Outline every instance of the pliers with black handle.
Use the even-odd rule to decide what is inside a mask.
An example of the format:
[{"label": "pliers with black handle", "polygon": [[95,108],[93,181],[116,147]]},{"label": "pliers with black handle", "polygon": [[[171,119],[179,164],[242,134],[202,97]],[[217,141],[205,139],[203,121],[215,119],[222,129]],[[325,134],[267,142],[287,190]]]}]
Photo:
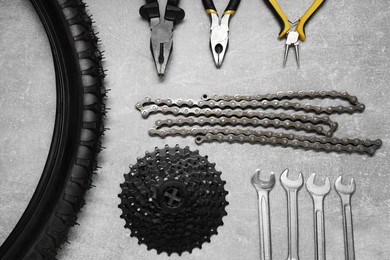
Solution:
[{"label": "pliers with black handle", "polygon": [[212,0],[202,0],[205,9],[208,14],[210,14],[211,19],[210,38],[210,45],[214,60],[217,68],[220,68],[224,59],[228,47],[229,33],[229,21],[232,15],[234,15],[241,1],[242,0],[230,0],[221,18],[219,15]]},{"label": "pliers with black handle", "polygon": [[[312,16],[318,9],[322,4],[325,0],[315,0],[314,2],[304,14],[303,16],[299,18],[296,22],[292,23],[287,17],[276,0],[265,0],[270,3],[275,12],[279,22],[281,25],[282,29],[279,35],[279,39],[286,37],[286,41],[284,59],[283,65],[285,66],[287,61],[289,48],[293,45],[295,48],[296,58],[298,66],[300,66],[299,55],[299,41],[305,41],[306,37],[305,30],[305,26],[308,21]],[[292,28],[295,24],[295,28],[293,30]]]},{"label": "pliers with black handle", "polygon": [[174,24],[180,21],[184,18],[185,14],[184,10],[178,7],[179,0],[168,0],[165,11],[164,17],[161,17],[159,9],[159,5],[158,0],[146,0],[146,4],[142,6],[139,11],[140,15],[145,19],[150,20],[151,37],[150,41],[150,45],[154,61],[156,66],[157,72],[159,76],[164,76],[168,60],[172,50],[173,42],[173,32]]}]

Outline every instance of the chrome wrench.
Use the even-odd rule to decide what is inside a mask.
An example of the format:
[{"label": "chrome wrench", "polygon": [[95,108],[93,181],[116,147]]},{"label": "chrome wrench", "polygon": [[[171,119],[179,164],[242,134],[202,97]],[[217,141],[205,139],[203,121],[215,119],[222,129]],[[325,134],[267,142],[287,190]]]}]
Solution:
[{"label": "chrome wrench", "polygon": [[353,223],[352,214],[351,201],[351,197],[355,191],[356,187],[355,181],[352,177],[348,185],[342,185],[342,176],[339,176],[335,182],[335,188],[337,192],[341,199],[342,212],[343,222],[344,244],[345,260],[354,260],[355,258],[354,246]]},{"label": "chrome wrench", "polygon": [[303,177],[301,173],[299,173],[298,179],[294,181],[288,178],[288,174],[289,170],[287,168],[281,175],[280,179],[283,186],[285,190],[287,195],[288,215],[288,255],[287,260],[299,260],[299,239],[298,216],[298,204],[297,197],[298,191],[302,188],[304,182]]},{"label": "chrome wrench", "polygon": [[268,180],[260,179],[260,170],[256,170],[252,178],[252,183],[257,191],[259,208],[258,206],[259,216],[259,228],[260,236],[259,240],[260,244],[260,260],[271,260],[272,258],[271,227],[270,222],[269,194],[269,193],[273,188],[275,184],[275,176],[272,172]]},{"label": "chrome wrench", "polygon": [[321,186],[317,186],[314,182],[315,178],[315,174],[313,174],[306,180],[306,187],[308,191],[311,196],[313,203],[314,217],[313,215],[314,225],[314,233],[315,255],[315,260],[326,260],[325,231],[324,205],[324,199],[326,195],[330,192],[331,187],[330,182],[328,176],[325,180],[325,184]]}]

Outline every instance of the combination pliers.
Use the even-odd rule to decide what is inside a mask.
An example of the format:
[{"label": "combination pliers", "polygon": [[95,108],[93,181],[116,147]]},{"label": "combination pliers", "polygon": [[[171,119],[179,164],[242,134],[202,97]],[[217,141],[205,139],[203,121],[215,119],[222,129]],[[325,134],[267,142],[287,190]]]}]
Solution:
[{"label": "combination pliers", "polygon": [[168,0],[165,11],[164,17],[160,17],[160,12],[158,0],[146,0],[146,4],[142,6],[139,10],[140,15],[145,19],[148,19],[150,22],[151,36],[150,42],[150,46],[157,71],[159,76],[164,76],[167,64],[172,50],[173,42],[173,32],[174,24],[180,21],[184,18],[185,14],[184,10],[178,7],[179,0]]},{"label": "combination pliers", "polygon": [[210,45],[216,66],[220,68],[224,59],[228,47],[229,33],[229,21],[232,15],[234,15],[239,5],[241,0],[230,0],[230,1],[223,14],[220,18],[212,0],[202,0],[205,9],[208,14],[210,14],[211,19],[210,38]]},{"label": "combination pliers", "polygon": [[[315,0],[314,2],[304,14],[303,16],[299,18],[297,22],[291,22],[287,17],[276,0],[268,0],[272,6],[276,13],[278,20],[281,25],[282,29],[278,37],[281,39],[286,36],[286,40],[284,58],[283,66],[285,66],[287,61],[289,49],[291,46],[295,46],[295,51],[298,68],[300,66],[299,55],[299,45],[300,41],[305,41],[306,37],[305,30],[305,24],[321,5],[325,0]],[[290,28],[295,25],[294,29]]]}]

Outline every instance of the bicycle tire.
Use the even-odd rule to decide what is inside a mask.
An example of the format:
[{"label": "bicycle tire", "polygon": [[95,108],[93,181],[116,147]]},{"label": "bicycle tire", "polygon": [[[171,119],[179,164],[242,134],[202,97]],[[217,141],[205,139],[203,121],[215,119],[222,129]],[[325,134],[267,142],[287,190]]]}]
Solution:
[{"label": "bicycle tire", "polygon": [[103,119],[106,113],[105,102],[106,92],[103,82],[105,74],[102,68],[102,55],[98,47],[98,39],[93,31],[91,17],[87,15],[84,2],[79,0],[30,0],[38,14],[46,31],[51,47],[56,78],[56,113],[52,140],[46,163],[36,189],[25,211],[15,227],[0,248],[0,259],[54,259],[59,246],[65,242],[70,228],[76,224],[77,214],[85,203],[84,196],[86,191],[91,185],[91,176],[97,169],[97,155],[101,150],[101,137],[105,129]]}]

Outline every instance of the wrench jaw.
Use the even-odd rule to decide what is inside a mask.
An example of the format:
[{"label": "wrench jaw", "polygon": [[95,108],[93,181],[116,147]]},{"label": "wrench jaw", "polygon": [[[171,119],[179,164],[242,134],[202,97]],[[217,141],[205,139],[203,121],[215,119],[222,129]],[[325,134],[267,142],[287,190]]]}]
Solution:
[{"label": "wrench jaw", "polygon": [[285,169],[287,170],[284,170],[280,177],[280,180],[282,184],[285,189],[294,189],[298,190],[302,187],[304,182],[303,178],[302,173],[299,173],[298,177],[296,180],[292,180],[288,178],[289,174],[289,169]]},{"label": "wrench jaw", "polygon": [[307,180],[306,183],[306,187],[310,194],[312,195],[321,196],[325,196],[330,192],[331,188],[330,180],[327,176],[324,183],[324,185],[320,186],[315,184],[315,178],[316,176],[314,172]]},{"label": "wrench jaw", "polygon": [[257,169],[252,177],[252,183],[258,191],[259,190],[265,190],[269,191],[272,190],[275,184],[275,177],[274,173],[271,173],[268,179],[269,180],[262,179],[260,176],[261,171],[258,169]]},{"label": "wrench jaw", "polygon": [[339,195],[341,196],[341,194],[351,195],[355,192],[356,186],[355,180],[352,177],[350,180],[349,184],[347,185],[342,184],[342,175],[340,175],[335,182],[334,186]]}]

